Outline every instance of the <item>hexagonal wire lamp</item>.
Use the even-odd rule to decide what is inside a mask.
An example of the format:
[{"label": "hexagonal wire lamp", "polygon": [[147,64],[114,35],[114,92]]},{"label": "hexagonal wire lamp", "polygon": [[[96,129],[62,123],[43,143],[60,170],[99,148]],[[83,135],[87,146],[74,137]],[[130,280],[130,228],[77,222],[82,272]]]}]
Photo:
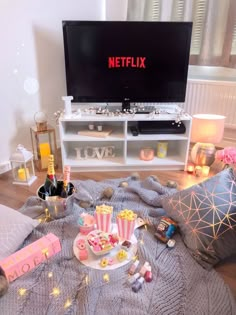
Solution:
[{"label": "hexagonal wire lamp", "polygon": [[30,186],[37,178],[35,175],[34,165],[33,160],[33,156],[32,152],[29,151],[19,144],[17,147],[15,152],[11,155],[10,160],[13,178],[13,184],[25,185]]},{"label": "hexagonal wire lamp", "polygon": [[214,162],[216,149],[214,144],[218,143],[223,139],[224,130],[225,116],[220,115],[208,114],[196,114],[198,115],[193,115],[192,120],[191,138],[191,142],[196,142],[191,151],[191,158],[194,163],[201,166],[205,165],[210,166]]}]

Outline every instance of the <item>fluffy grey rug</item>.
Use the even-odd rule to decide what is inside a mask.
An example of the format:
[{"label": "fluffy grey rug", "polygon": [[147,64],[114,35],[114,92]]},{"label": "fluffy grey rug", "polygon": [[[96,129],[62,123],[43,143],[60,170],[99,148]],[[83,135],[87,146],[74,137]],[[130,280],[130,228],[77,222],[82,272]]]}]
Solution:
[{"label": "fluffy grey rug", "polygon": [[[128,315],[187,314],[227,315],[236,314],[235,302],[228,288],[214,270],[206,271],[192,258],[178,234],[175,235],[176,247],[170,251],[165,245],[154,238],[155,227],[164,211],[161,207],[163,197],[172,194],[175,190],[163,186],[150,176],[145,181],[132,180],[131,178],[98,182],[90,180],[86,181],[74,181],[77,191],[68,201],[68,212],[66,217],[47,223],[40,224],[26,240],[24,246],[51,232],[59,237],[62,245],[62,251],[49,259],[47,263],[40,264],[37,268],[14,281],[10,286],[8,293],[0,299],[0,313],[6,315],[22,314],[27,315],[40,315],[47,314],[54,315],[71,314],[86,315],[95,314],[99,315],[120,314]],[[137,229],[135,233],[138,240],[138,256],[141,264],[148,260],[152,267],[153,281],[149,283],[144,283],[139,293],[134,293],[127,283],[127,272],[131,263],[112,271],[107,271],[110,277],[110,283],[104,283],[103,275],[106,271],[91,269],[80,263],[74,255],[72,246],[74,240],[78,233],[78,217],[84,209],[79,206],[81,200],[87,201],[95,205],[105,203],[114,207],[113,221],[119,211],[126,208],[133,210],[148,222],[147,230],[143,228]],[[32,217],[38,217],[42,211],[42,205],[38,198],[30,197],[20,211]],[[111,199],[99,199],[102,193],[107,186],[114,188],[114,193]],[[56,298],[51,294],[54,287],[60,288],[60,293]],[[27,289],[25,296],[19,296],[18,291],[21,287]],[[126,188],[120,187],[120,182],[125,179],[130,185]],[[91,206],[85,210],[92,214],[95,206]],[[48,272],[53,272],[53,278],[48,277]]]}]

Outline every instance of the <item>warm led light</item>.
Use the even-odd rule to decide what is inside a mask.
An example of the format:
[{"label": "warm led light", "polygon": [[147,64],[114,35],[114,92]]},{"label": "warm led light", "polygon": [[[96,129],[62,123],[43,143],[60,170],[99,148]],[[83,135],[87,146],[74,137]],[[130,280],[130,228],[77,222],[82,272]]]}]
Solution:
[{"label": "warm led light", "polygon": [[138,256],[136,255],[132,257],[132,260],[135,261],[138,259]]},{"label": "warm led light", "polygon": [[107,283],[110,281],[110,277],[108,273],[107,273],[103,275],[103,278],[104,282],[108,282]]},{"label": "warm led light", "polygon": [[71,299],[67,299],[64,305],[64,307],[65,309],[70,307],[72,304],[72,300]]},{"label": "warm led light", "polygon": [[144,243],[143,239],[141,239],[140,242],[141,245],[145,244]]},{"label": "warm led light", "polygon": [[53,277],[53,273],[51,272],[48,273],[48,278],[52,278]]},{"label": "warm led light", "polygon": [[90,284],[89,283],[89,277],[90,276],[86,275],[85,280],[86,285]]},{"label": "warm led light", "polygon": [[210,169],[210,167],[208,166],[202,166],[202,174],[203,176],[208,177]]},{"label": "warm led light", "polygon": [[56,287],[54,287],[53,290],[50,295],[54,295],[52,296],[56,297],[60,295],[60,289]]},{"label": "warm led light", "polygon": [[18,291],[18,293],[20,296],[24,296],[26,294],[27,290],[28,289],[22,288],[21,287]]}]

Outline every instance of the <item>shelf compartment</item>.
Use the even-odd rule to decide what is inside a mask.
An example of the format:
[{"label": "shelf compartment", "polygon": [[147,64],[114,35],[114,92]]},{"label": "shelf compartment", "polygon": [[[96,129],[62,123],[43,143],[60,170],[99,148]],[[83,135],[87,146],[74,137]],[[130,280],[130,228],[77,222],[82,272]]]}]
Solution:
[{"label": "shelf compartment", "polygon": [[113,165],[119,163],[124,163],[124,144],[122,141],[113,143],[107,143],[107,141],[100,142],[94,141],[92,142],[64,142],[64,153],[65,161],[69,161],[74,165],[76,164],[80,166],[88,166],[88,165],[92,166],[95,164],[97,166],[105,164],[109,164],[109,163]]},{"label": "shelf compartment", "polygon": [[[157,158],[157,147],[158,141],[153,140],[153,141],[149,140],[144,142],[130,141],[127,144],[127,158],[126,160],[127,164],[133,163],[135,160],[135,163],[140,163],[138,162],[139,160],[142,164],[146,165],[147,162],[151,162],[154,164],[158,164],[167,165],[168,163],[172,164],[173,162],[178,164],[181,163],[185,163],[187,146],[188,146],[188,142],[184,140],[180,141],[168,140],[167,143],[168,143],[167,154],[166,158]],[[149,147],[153,149],[155,158],[151,161],[143,161],[139,159],[140,152],[141,148]]]},{"label": "shelf compartment", "polygon": [[[91,136],[87,136],[78,134],[80,131],[84,131],[89,130],[88,127],[88,122],[67,122],[63,121],[62,124],[62,140],[65,141],[115,141],[124,140],[124,134],[125,132],[124,127],[124,123],[122,122],[102,122],[102,126],[108,128],[112,129],[112,132],[108,135],[104,137]],[[96,127],[96,123],[94,123],[95,125],[95,129]]]}]

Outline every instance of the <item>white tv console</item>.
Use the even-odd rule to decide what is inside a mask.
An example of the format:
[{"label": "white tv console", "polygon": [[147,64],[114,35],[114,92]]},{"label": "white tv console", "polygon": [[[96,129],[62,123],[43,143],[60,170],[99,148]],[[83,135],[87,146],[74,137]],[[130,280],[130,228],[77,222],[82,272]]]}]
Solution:
[{"label": "white tv console", "polygon": [[[150,115],[142,114],[115,116],[108,116],[95,114],[83,113],[79,116],[75,114],[65,115],[59,119],[59,127],[62,157],[62,164],[71,166],[71,172],[96,171],[113,171],[126,170],[130,171],[141,170],[185,170],[187,164],[190,140],[191,122],[191,116],[185,113],[181,115],[181,120],[184,124],[187,131],[183,134],[140,134],[134,137],[130,131],[130,127],[136,125],[138,121],[142,121],[153,120],[157,121],[164,120],[175,120],[177,116],[172,107],[172,113],[164,113],[156,114],[150,119]],[[88,124],[92,121],[95,125],[102,124],[103,127],[112,129],[112,132],[104,138],[80,135],[80,131],[88,130]],[[155,154],[154,160],[149,161],[144,161],[139,158],[140,149],[145,147],[153,147]],[[164,140],[168,142],[168,149],[166,158],[157,158],[157,143]],[[92,153],[92,148],[113,147],[107,150],[111,153],[106,155],[100,159]],[[87,147],[90,155],[86,158],[78,155],[78,151],[86,150]],[[116,154],[112,158],[112,153]]]}]

